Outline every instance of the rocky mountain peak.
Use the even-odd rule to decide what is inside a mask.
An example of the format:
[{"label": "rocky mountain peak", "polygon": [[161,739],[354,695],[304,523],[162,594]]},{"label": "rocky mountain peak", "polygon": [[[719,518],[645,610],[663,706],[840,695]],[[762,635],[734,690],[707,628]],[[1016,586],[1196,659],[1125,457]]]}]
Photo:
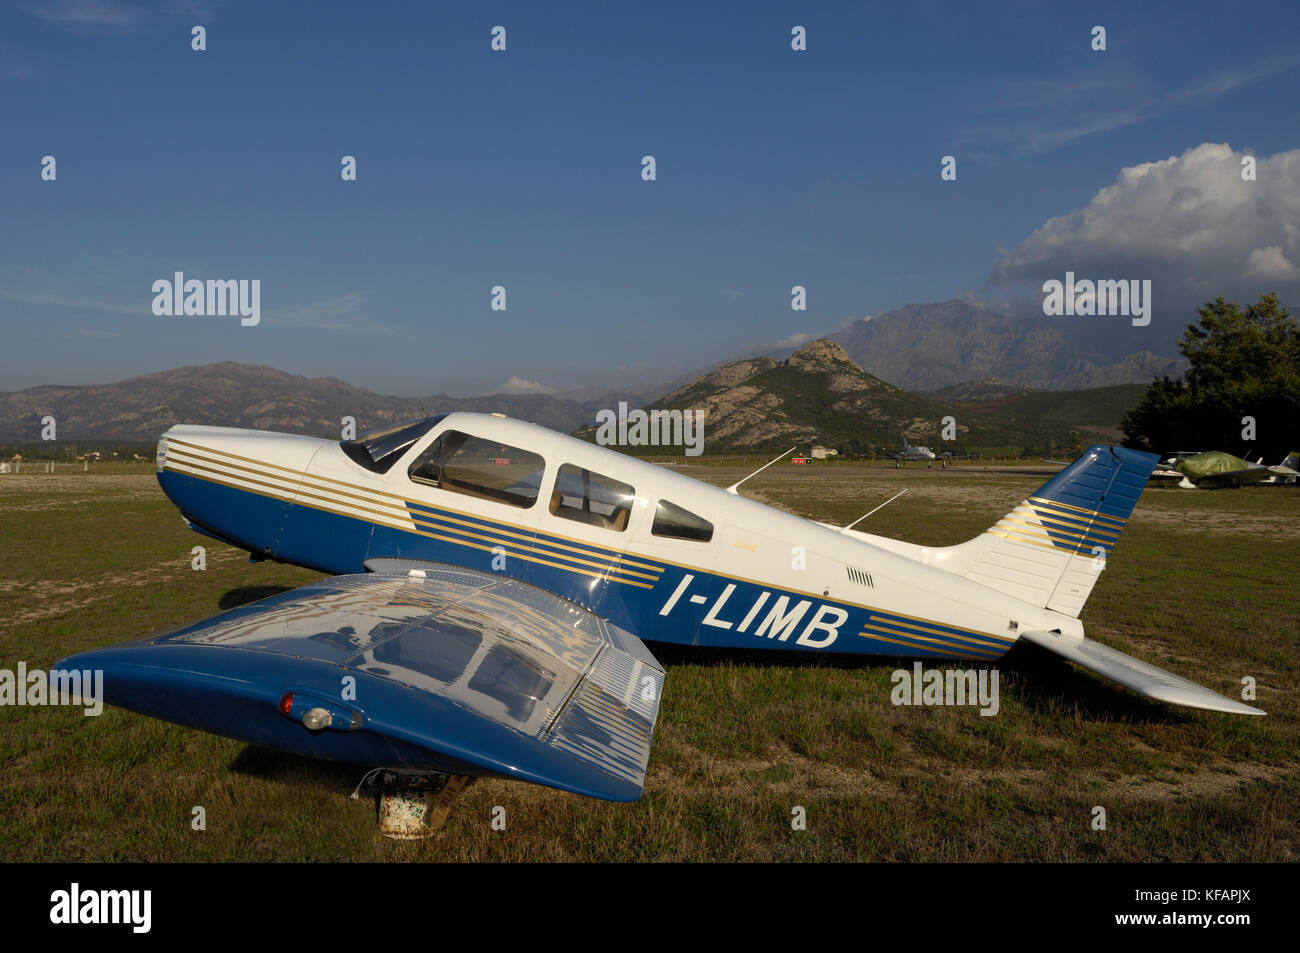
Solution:
[{"label": "rocky mountain peak", "polygon": [[848,353],[837,343],[829,338],[822,338],[809,343],[798,350],[787,359],[786,365],[807,370],[825,370],[832,369],[831,365],[842,363],[853,363]]}]

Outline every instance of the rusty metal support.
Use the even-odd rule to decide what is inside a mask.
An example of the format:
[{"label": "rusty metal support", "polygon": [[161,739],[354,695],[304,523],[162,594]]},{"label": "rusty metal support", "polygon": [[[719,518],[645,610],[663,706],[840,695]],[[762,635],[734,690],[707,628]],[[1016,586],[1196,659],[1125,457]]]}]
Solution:
[{"label": "rusty metal support", "polygon": [[419,839],[430,836],[440,830],[445,823],[456,799],[474,779],[470,775],[418,774],[383,771],[380,779],[379,812],[378,820],[380,833],[390,838],[406,840]]}]

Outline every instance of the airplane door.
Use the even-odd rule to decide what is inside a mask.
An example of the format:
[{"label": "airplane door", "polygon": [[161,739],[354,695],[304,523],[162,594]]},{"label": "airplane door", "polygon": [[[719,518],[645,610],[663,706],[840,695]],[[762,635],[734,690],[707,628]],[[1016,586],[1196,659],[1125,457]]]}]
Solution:
[{"label": "airplane door", "polygon": [[[668,577],[677,571],[633,542],[645,532],[653,513],[653,501],[637,494],[636,488],[622,481],[577,465],[564,463],[557,467],[544,495],[530,580],[579,604],[644,637],[654,639],[667,623],[655,614],[668,596],[662,594]],[[683,631],[675,641],[689,641],[690,635]],[[700,579],[700,587],[707,585],[707,579]]]},{"label": "airplane door", "polygon": [[437,434],[391,470],[380,485],[379,503],[390,518],[377,522],[369,546],[369,558],[407,558],[446,563],[518,579],[527,578],[539,512],[538,493],[546,471],[543,457],[528,450],[449,428]]}]

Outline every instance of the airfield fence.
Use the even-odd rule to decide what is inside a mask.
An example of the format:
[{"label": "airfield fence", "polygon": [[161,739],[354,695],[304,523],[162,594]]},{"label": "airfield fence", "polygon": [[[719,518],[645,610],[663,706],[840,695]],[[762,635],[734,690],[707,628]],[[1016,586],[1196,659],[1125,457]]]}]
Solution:
[{"label": "airfield fence", "polygon": [[125,474],[151,472],[155,466],[152,460],[103,461],[70,461],[30,460],[18,461],[0,461],[0,477],[7,475],[34,475],[47,474],[96,473]]}]

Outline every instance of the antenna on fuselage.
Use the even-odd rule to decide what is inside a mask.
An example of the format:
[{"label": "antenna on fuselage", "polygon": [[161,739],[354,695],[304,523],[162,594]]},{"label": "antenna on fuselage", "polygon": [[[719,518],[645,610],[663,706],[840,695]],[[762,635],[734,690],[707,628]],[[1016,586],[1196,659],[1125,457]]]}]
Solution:
[{"label": "antenna on fuselage", "polygon": [[778,456],[746,476],[736,483],[726,488],[726,492],[735,495],[739,495],[738,488],[742,484],[768,467],[781,460],[789,453],[793,452],[798,447],[796,446]]},{"label": "antenna on fuselage", "polygon": [[907,489],[904,489],[853,522],[839,531],[846,534],[854,526],[907,492]]}]

